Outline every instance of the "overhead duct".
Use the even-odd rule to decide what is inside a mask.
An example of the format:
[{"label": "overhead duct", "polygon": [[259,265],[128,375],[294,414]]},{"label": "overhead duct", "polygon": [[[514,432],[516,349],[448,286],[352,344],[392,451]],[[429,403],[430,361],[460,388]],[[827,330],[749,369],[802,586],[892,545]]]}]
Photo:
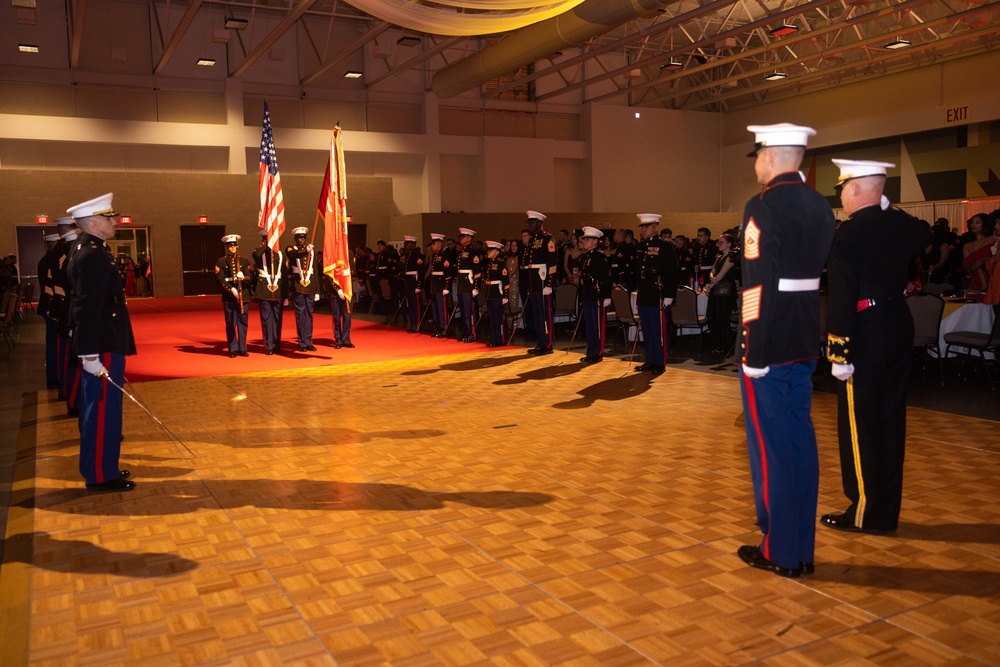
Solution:
[{"label": "overhead duct", "polygon": [[550,55],[567,47],[579,45],[591,38],[605,33],[634,19],[648,17],[677,0],[587,0],[580,5],[565,13],[524,28],[475,54],[437,72],[431,80],[431,88],[440,98],[449,98],[476,87],[498,76],[512,72],[523,66]]}]

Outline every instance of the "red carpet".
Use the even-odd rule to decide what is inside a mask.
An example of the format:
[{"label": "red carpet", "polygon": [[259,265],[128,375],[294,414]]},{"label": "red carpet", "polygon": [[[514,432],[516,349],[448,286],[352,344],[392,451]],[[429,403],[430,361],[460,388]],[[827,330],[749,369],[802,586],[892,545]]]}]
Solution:
[{"label": "red carpet", "polygon": [[251,305],[248,332],[248,357],[229,358],[225,338],[225,327],[220,298],[216,296],[195,297],[132,299],[128,305],[137,344],[137,355],[127,358],[126,375],[131,382],[304,368],[338,364],[349,364],[484,351],[483,344],[463,344],[451,339],[437,339],[427,335],[406,334],[406,329],[354,319],[352,329],[353,348],[333,349],[332,317],[329,313],[317,312],[314,317],[314,345],[319,349],[315,352],[299,352],[296,337],[294,311],[290,306],[284,310],[282,340],[283,355],[265,356],[257,309]]}]

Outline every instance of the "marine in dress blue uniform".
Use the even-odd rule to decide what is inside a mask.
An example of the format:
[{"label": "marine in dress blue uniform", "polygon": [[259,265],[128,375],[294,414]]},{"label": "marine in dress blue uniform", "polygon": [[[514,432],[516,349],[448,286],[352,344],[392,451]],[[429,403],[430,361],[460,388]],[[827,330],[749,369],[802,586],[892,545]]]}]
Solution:
[{"label": "marine in dress blue uniform", "polygon": [[479,309],[477,298],[479,291],[477,286],[482,276],[483,266],[483,257],[471,246],[475,231],[468,228],[460,228],[459,245],[456,261],[456,288],[463,325],[466,332],[462,342],[467,343],[476,342],[477,317]]},{"label": "marine in dress blue uniform", "polygon": [[658,233],[659,214],[637,214],[642,239],[636,249],[635,262],[636,304],[642,332],[646,362],[634,368],[638,372],[649,372],[656,376],[665,371],[668,354],[669,308],[676,296],[678,269],[678,264],[674,247],[671,242],[661,240]]},{"label": "marine in dress blue uniform", "polygon": [[53,233],[44,236],[46,251],[38,262],[36,274],[40,290],[35,309],[37,314],[43,318],[45,325],[45,374],[47,386],[52,387],[57,386],[59,377],[58,360],[58,318],[53,318],[49,311],[54,293],[54,281],[53,277],[57,266],[57,253],[56,248],[61,240],[59,233]]},{"label": "marine in dress blue uniform", "polygon": [[594,227],[584,226],[579,244],[584,251],[580,258],[579,291],[581,308],[584,319],[587,344],[586,355],[580,359],[582,363],[595,363],[603,360],[606,336],[607,309],[611,302],[610,296],[612,284],[607,257],[597,247],[604,233]]},{"label": "marine in dress blue uniform", "polygon": [[834,159],[840,170],[841,199],[847,219],[837,228],[828,264],[829,296],[828,358],[838,382],[838,430],[843,490],[851,504],[845,512],[821,516],[820,523],[833,529],[877,534],[897,529],[901,504],[906,428],[906,389],[912,357],[909,344],[914,334],[912,317],[903,297],[913,256],[933,240],[931,230],[907,213],[891,207],[883,192],[887,169],[895,166],[891,163]]},{"label": "marine in dress blue uniform", "polygon": [[422,283],[427,264],[426,258],[416,245],[417,237],[410,235],[404,235],[404,248],[400,258],[401,269],[403,274],[403,283],[407,306],[408,324],[407,333],[418,333],[417,328],[420,321],[422,311],[421,306]]},{"label": "marine in dress blue uniform", "polygon": [[451,252],[444,248],[444,235],[439,233],[432,233],[432,255],[429,261],[430,262],[428,281],[433,316],[438,328],[435,337],[442,338],[447,337],[448,316],[448,296],[451,290],[451,283],[454,270],[454,259]]},{"label": "marine in dress blue uniform", "polygon": [[313,324],[314,302],[319,299],[321,272],[314,247],[306,241],[308,232],[307,227],[297,227],[292,230],[295,244],[287,247],[285,253],[288,264],[289,290],[294,305],[299,351],[316,351],[313,341]]},{"label": "marine in dress blue uniform", "polygon": [[98,491],[126,491],[134,488],[136,484],[128,479],[129,473],[118,468],[122,433],[122,392],[114,385],[123,386],[126,356],[136,353],[134,339],[119,271],[105,241],[114,236],[116,223],[112,206],[112,192],[68,209],[84,233],[74,242],[67,266],[67,274],[72,287],[71,316],[74,350],[81,360],[79,411],[80,451],[79,469],[88,489]]},{"label": "marine in dress blue uniform", "polygon": [[227,253],[216,261],[215,274],[221,286],[228,354],[230,358],[248,356],[247,347],[248,313],[252,293],[251,288],[252,270],[249,260],[239,256],[239,235],[233,234],[221,238]]},{"label": "marine in dress blue uniform", "polygon": [[543,355],[552,354],[553,324],[553,291],[556,284],[556,272],[559,259],[554,238],[543,229],[543,222],[547,216],[535,211],[527,211],[526,225],[531,235],[528,244],[529,261],[528,282],[528,297],[534,322],[534,328],[537,338],[536,346],[528,350],[528,354]]},{"label": "marine in dress blue uniform", "polygon": [[499,347],[505,345],[506,339],[506,322],[503,306],[507,304],[509,299],[509,275],[505,260],[500,255],[504,245],[499,242],[493,241],[486,241],[487,256],[482,275],[482,288],[485,292],[487,312],[490,326],[490,340],[487,347]]},{"label": "marine in dress blue uniform", "polygon": [[253,300],[257,302],[265,351],[266,355],[281,354],[281,334],[283,318],[283,303],[287,296],[284,268],[284,253],[280,250],[272,250],[267,244],[267,229],[261,229],[260,233],[262,237],[261,244],[251,252],[254,266]]},{"label": "marine in dress blue uniform", "polygon": [[72,416],[78,416],[78,404],[80,383],[79,360],[73,350],[72,339],[71,312],[72,288],[67,273],[69,258],[76,246],[76,242],[81,232],[72,216],[57,220],[57,225],[60,232],[61,240],[57,247],[57,253],[53,276],[53,296],[49,310],[50,316],[58,320],[57,344],[59,383],[58,394],[59,398],[66,401],[68,414]]},{"label": "marine in dress blue uniform", "polygon": [[328,275],[327,278],[330,282],[332,293],[331,300],[335,349],[355,347],[351,339],[352,318],[351,311],[351,305],[340,281],[349,279],[341,274],[338,279]]},{"label": "marine in dress blue uniform", "polygon": [[755,135],[756,175],[764,190],[745,205],[742,226],[743,297],[738,354],[750,469],[754,487],[757,523],[764,536],[760,544],[739,547],[738,556],[748,564],[788,578],[812,572],[819,471],[815,433],[811,418],[812,375],[820,349],[820,304],[819,281],[836,230],[832,212],[824,197],[806,185],[799,169],[812,128],[784,124],[748,127]]}]

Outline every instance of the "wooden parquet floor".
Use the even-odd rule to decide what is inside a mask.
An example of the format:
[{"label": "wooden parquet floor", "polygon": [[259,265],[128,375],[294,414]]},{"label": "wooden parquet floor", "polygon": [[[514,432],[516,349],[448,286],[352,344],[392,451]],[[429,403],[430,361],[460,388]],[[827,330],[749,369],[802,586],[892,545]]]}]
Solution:
[{"label": "wooden parquet floor", "polygon": [[[661,377],[631,373],[621,360],[584,367],[576,355],[535,358],[513,351],[324,368],[136,384],[138,395],[182,442],[175,442],[127,400],[122,465],[131,469],[139,488],[127,494],[86,494],[77,474],[77,429],[50,392],[26,399],[3,578],[4,610],[3,665],[644,665],[999,665],[1000,652],[1000,423],[911,408],[902,522],[895,536],[859,536],[817,528],[816,573],[791,581],[746,566],[734,555],[738,545],[758,543],[736,378],[670,369]],[[813,412],[821,453],[820,513],[843,509],[833,395],[815,394]]]}]

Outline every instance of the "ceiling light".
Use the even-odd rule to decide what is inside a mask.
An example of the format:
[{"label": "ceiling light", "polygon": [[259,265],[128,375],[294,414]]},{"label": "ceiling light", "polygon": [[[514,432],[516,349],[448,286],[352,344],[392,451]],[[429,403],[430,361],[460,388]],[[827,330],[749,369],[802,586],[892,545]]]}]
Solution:
[{"label": "ceiling light", "polygon": [[201,66],[210,67],[216,65],[216,60],[211,58],[200,58],[196,61],[196,65]]},{"label": "ceiling light", "polygon": [[248,24],[248,21],[244,19],[232,18],[226,18],[225,22],[224,27],[228,29],[234,29],[241,30],[246,28]]},{"label": "ceiling light", "polygon": [[669,62],[660,65],[660,70],[667,70],[671,71],[676,70],[682,68],[683,64],[671,58]]},{"label": "ceiling light", "polygon": [[37,45],[23,44],[19,44],[18,48],[20,52],[29,53],[39,53],[39,48]]},{"label": "ceiling light", "polygon": [[898,38],[897,39],[889,42],[883,45],[886,49],[894,50],[909,47],[912,42]]},{"label": "ceiling light", "polygon": [[357,79],[362,77],[364,73],[357,71],[347,71],[343,76],[348,79]]},{"label": "ceiling light", "polygon": [[398,39],[396,43],[400,46],[404,46],[409,47],[415,46],[421,43],[421,39],[417,37],[413,36],[403,36]]},{"label": "ceiling light", "polygon": [[787,74],[781,71],[776,70],[776,71],[772,73],[765,76],[765,80],[770,81],[775,81],[783,79],[787,77]]},{"label": "ceiling light", "polygon": [[779,37],[794,33],[799,29],[795,26],[784,22],[781,26],[774,28],[769,31],[772,36]]}]

